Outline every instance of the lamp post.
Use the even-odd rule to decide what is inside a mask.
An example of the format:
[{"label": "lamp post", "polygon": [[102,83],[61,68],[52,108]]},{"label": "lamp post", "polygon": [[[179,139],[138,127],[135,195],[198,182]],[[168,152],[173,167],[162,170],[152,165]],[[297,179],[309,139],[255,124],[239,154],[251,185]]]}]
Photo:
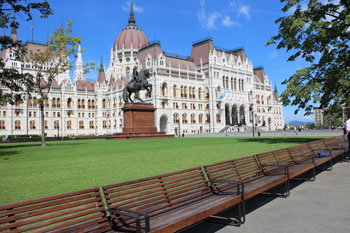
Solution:
[{"label": "lamp post", "polygon": [[250,116],[252,116],[252,120],[253,132],[253,138],[255,135],[255,130],[254,117],[254,112],[252,109],[251,113],[252,111],[252,115]]}]

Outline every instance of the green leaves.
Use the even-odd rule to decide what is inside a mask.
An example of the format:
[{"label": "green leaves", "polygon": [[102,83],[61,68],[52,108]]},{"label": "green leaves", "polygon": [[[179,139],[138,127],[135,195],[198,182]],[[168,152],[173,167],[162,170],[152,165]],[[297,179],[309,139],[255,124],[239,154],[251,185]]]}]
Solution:
[{"label": "green leaves", "polygon": [[[42,18],[46,18],[53,13],[48,2],[47,1],[39,2],[33,2],[29,3],[17,0],[0,0],[0,28],[6,29],[10,28],[16,29],[19,27],[19,23],[14,16],[18,13],[28,21],[32,19],[32,11],[39,11]],[[33,76],[29,74],[22,74],[17,71],[17,69],[5,67],[5,63],[2,59],[0,62],[0,84],[8,88],[8,92],[0,92],[0,103],[7,103],[14,104],[18,97],[21,97],[21,92],[26,91],[30,93],[33,81]],[[21,41],[14,41],[8,36],[2,35],[4,36],[0,36],[0,41],[2,49],[6,49],[8,48],[12,49],[17,61],[24,61],[25,54],[26,52],[24,46]]]},{"label": "green leaves", "polygon": [[290,15],[279,18],[275,21],[279,26],[279,33],[266,43],[266,46],[276,44],[278,49],[284,49],[292,53],[287,61],[293,61],[297,58],[301,58],[310,63],[309,67],[298,71],[291,77],[283,82],[287,86],[285,91],[281,97],[283,105],[292,105],[297,106],[296,112],[300,109],[305,109],[306,114],[310,114],[318,102],[322,108],[336,103],[340,105],[350,106],[349,95],[350,89],[350,48],[350,12],[349,8],[350,2],[347,0],[340,0],[339,5],[332,1],[310,0],[280,0],[286,4],[281,10],[285,12],[289,12],[296,8]]}]

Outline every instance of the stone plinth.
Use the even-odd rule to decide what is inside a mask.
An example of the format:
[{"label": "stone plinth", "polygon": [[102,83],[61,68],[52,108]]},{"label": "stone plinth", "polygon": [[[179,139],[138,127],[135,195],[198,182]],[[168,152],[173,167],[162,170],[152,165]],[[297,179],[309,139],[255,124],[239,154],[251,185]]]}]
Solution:
[{"label": "stone plinth", "polygon": [[157,128],[155,126],[155,109],[153,105],[149,104],[129,103],[124,105],[123,109],[124,115],[124,122],[123,133],[116,134],[112,136],[105,139],[134,139],[155,138],[174,137],[174,135],[166,135],[165,132],[157,132]]},{"label": "stone plinth", "polygon": [[155,109],[153,105],[147,104],[125,104],[123,108],[124,114],[124,122],[123,133],[153,133],[157,132],[157,130],[155,126],[155,117],[154,115]]}]

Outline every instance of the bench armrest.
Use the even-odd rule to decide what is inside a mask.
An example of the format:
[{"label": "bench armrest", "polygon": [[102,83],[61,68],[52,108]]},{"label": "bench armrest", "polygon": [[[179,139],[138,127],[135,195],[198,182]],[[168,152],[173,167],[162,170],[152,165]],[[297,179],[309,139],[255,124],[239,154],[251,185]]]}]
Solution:
[{"label": "bench armrest", "polygon": [[150,232],[150,226],[149,219],[149,215],[145,213],[137,211],[119,207],[112,207],[114,208],[109,208],[108,211],[113,214],[130,217],[135,219],[136,223],[136,232],[141,232],[141,218],[138,216],[143,216],[145,221],[145,232]]},{"label": "bench armrest", "polygon": [[[262,168],[270,166],[273,167],[281,167],[279,168],[284,169],[284,175],[290,176],[289,175],[289,167],[288,165],[276,164],[261,164],[261,166]],[[269,175],[264,171],[263,170],[264,174]]]},{"label": "bench armrest", "polygon": [[233,193],[239,195],[243,195],[244,193],[244,183],[242,181],[238,180],[223,180],[213,179],[215,180],[210,180],[211,183],[224,183],[233,184],[237,184],[237,193]]}]

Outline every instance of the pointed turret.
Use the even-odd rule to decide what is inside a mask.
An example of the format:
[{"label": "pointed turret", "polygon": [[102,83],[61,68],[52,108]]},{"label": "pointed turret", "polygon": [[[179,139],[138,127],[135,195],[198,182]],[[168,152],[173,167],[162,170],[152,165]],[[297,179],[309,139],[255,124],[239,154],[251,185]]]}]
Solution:
[{"label": "pointed turret", "polygon": [[277,86],[276,82],[275,85],[274,93],[278,93]]},{"label": "pointed turret", "polygon": [[274,93],[273,94],[275,98],[275,100],[279,100],[279,97],[277,88],[277,84],[275,83]]},{"label": "pointed turret", "polygon": [[103,83],[106,82],[105,72],[104,69],[102,57],[101,58],[101,63],[98,76],[98,81],[99,83]]},{"label": "pointed turret", "polygon": [[76,65],[76,68],[74,74],[74,82],[81,80],[85,80],[85,78],[83,68],[83,62],[82,58],[81,47],[79,43],[78,50]]},{"label": "pointed turret", "polygon": [[129,24],[135,24],[136,22],[133,9],[133,1],[131,0],[131,7],[129,19]]}]

